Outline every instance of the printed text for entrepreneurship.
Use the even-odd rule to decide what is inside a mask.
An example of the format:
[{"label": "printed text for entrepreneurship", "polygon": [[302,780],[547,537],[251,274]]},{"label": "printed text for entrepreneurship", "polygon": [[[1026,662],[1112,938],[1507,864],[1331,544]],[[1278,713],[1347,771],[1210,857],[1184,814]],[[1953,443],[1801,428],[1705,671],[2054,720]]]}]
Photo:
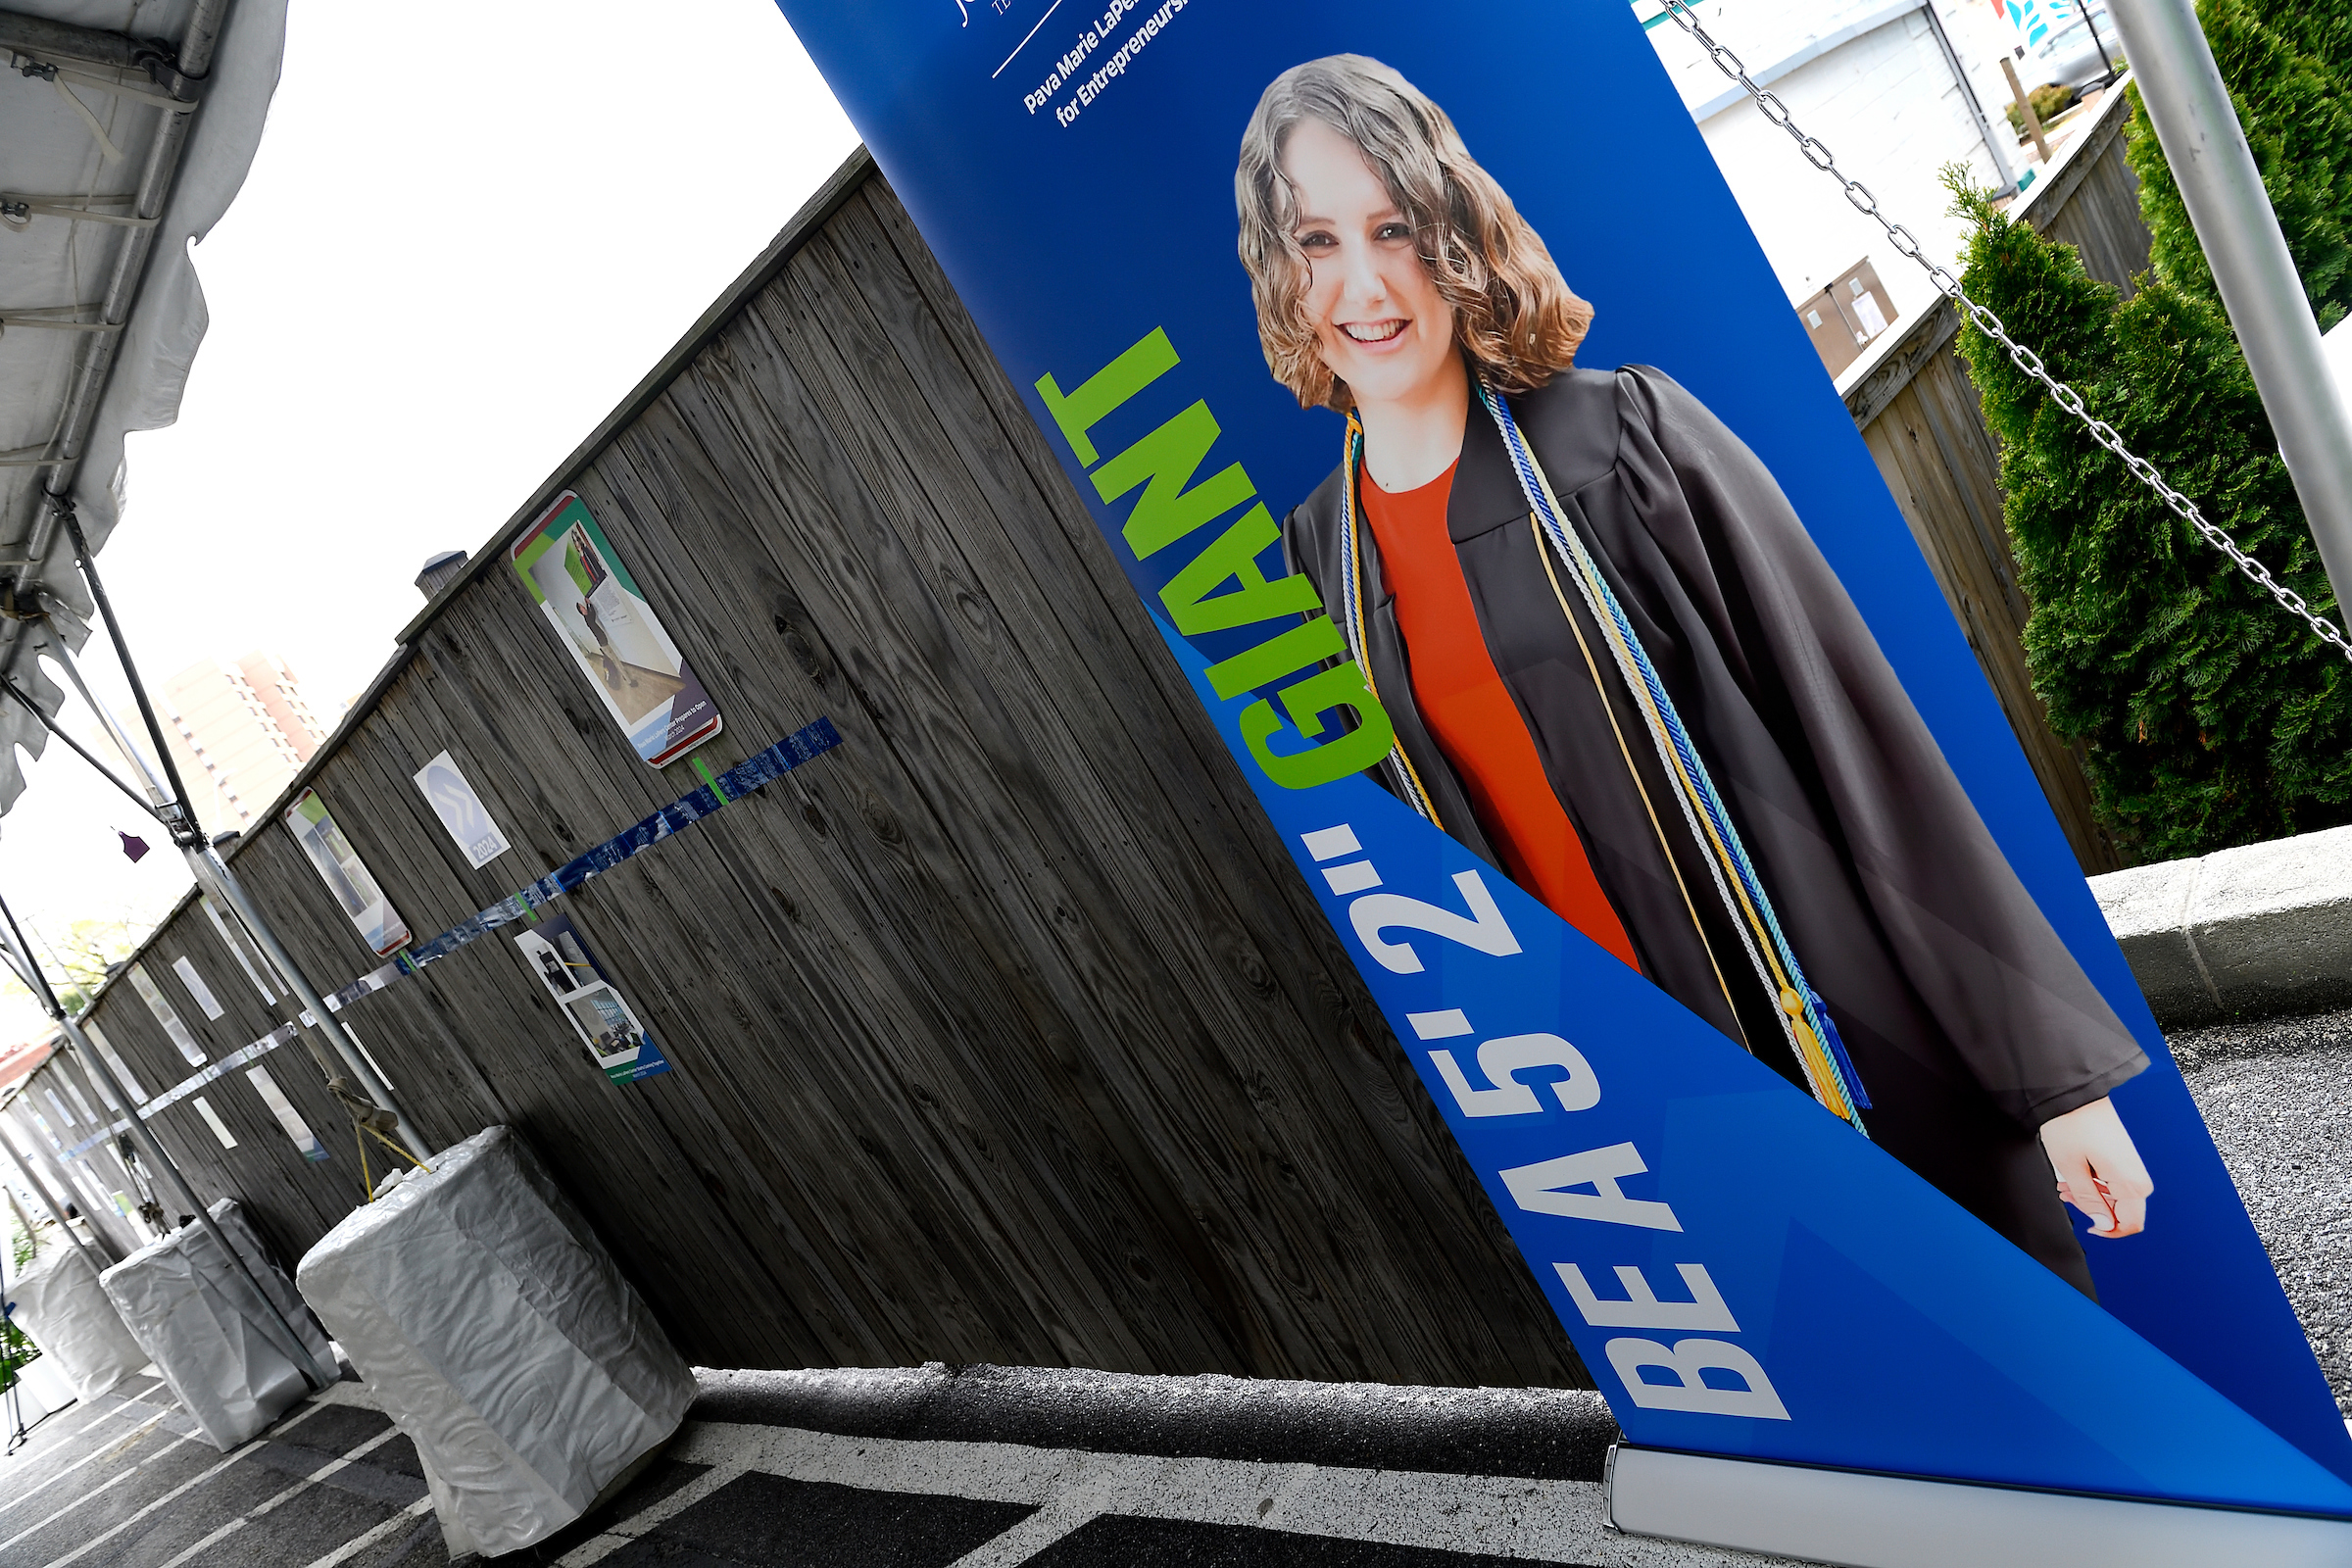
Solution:
[{"label": "printed text for entrepreneurship", "polygon": [[[1058,123],[1067,127],[1122,74],[1144,48],[1157,37],[1186,7],[1190,0],[1163,0],[1149,12],[1126,39],[1105,52],[1104,46],[1128,15],[1143,11],[1150,0],[1108,0],[1105,11],[1082,29],[1038,86],[1024,95],[1024,104],[1031,116],[1051,105]],[[1053,101],[1066,87],[1072,89],[1067,100],[1055,106]]]}]

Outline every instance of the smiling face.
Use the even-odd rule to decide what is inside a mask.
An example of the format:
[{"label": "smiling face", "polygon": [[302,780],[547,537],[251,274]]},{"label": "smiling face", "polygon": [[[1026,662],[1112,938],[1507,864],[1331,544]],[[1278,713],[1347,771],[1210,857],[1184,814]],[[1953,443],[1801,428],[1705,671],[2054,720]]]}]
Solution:
[{"label": "smiling face", "polygon": [[1295,193],[1299,215],[1292,234],[1307,261],[1308,276],[1302,301],[1328,368],[1348,386],[1358,405],[1418,402],[1456,370],[1455,314],[1422,263],[1412,223],[1356,145],[1320,120],[1308,118],[1296,124],[1283,148],[1281,168]]}]

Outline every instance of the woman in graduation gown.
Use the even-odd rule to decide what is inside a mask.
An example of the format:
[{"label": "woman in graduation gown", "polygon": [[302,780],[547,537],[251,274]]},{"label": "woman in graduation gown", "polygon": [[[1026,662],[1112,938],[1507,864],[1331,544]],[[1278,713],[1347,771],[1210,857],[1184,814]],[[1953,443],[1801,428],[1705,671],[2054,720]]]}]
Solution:
[{"label": "woman in graduation gown", "polygon": [[2106,1096],[2148,1063],[2010,868],[1847,596],[1763,464],[1693,397],[1656,368],[1575,368],[1574,353],[1592,317],[1501,188],[1473,161],[1445,113],[1386,65],[1339,55],[1294,68],[1268,86],[1246,134],[1236,181],[1242,240],[1270,370],[1301,400],[1348,415],[1344,463],[1284,523],[1286,555],[1316,586],[1395,726],[1396,746],[1372,776],[1675,999],[1851,1120],[1924,1178],[2088,1295],[2093,1286],[2062,1196],[2108,1237],[2140,1230],[2151,1181]]}]

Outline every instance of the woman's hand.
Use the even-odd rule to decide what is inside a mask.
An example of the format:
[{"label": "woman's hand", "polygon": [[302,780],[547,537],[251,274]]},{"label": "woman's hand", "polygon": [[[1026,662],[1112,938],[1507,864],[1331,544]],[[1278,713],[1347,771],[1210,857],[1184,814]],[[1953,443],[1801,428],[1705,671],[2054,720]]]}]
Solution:
[{"label": "woman's hand", "polygon": [[2092,1219],[2091,1234],[2111,1239],[2138,1234],[2144,1227],[2147,1200],[2154,1185],[2130,1136],[2109,1100],[2103,1098],[2049,1120],[2039,1131],[2042,1144],[2055,1171],[2061,1197]]}]

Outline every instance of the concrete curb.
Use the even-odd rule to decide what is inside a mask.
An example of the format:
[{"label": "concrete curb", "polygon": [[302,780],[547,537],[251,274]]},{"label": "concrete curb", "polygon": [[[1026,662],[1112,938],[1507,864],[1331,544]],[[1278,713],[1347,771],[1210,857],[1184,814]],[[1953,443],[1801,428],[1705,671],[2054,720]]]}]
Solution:
[{"label": "concrete curb", "polygon": [[2168,1029],[2317,1011],[2352,1003],[2352,827],[2342,827],[2094,877],[2089,884],[2159,1023]]},{"label": "concrete curb", "polygon": [[1607,1449],[1621,1435],[1598,1393],[1572,1390],[1414,1388],[1200,1376],[1149,1376],[1086,1370],[929,1364],[919,1368],[756,1371],[696,1369],[701,1389],[689,1420],[789,1427],[843,1436],[926,1442],[985,1442],[1111,1453],[1599,1482]]}]

